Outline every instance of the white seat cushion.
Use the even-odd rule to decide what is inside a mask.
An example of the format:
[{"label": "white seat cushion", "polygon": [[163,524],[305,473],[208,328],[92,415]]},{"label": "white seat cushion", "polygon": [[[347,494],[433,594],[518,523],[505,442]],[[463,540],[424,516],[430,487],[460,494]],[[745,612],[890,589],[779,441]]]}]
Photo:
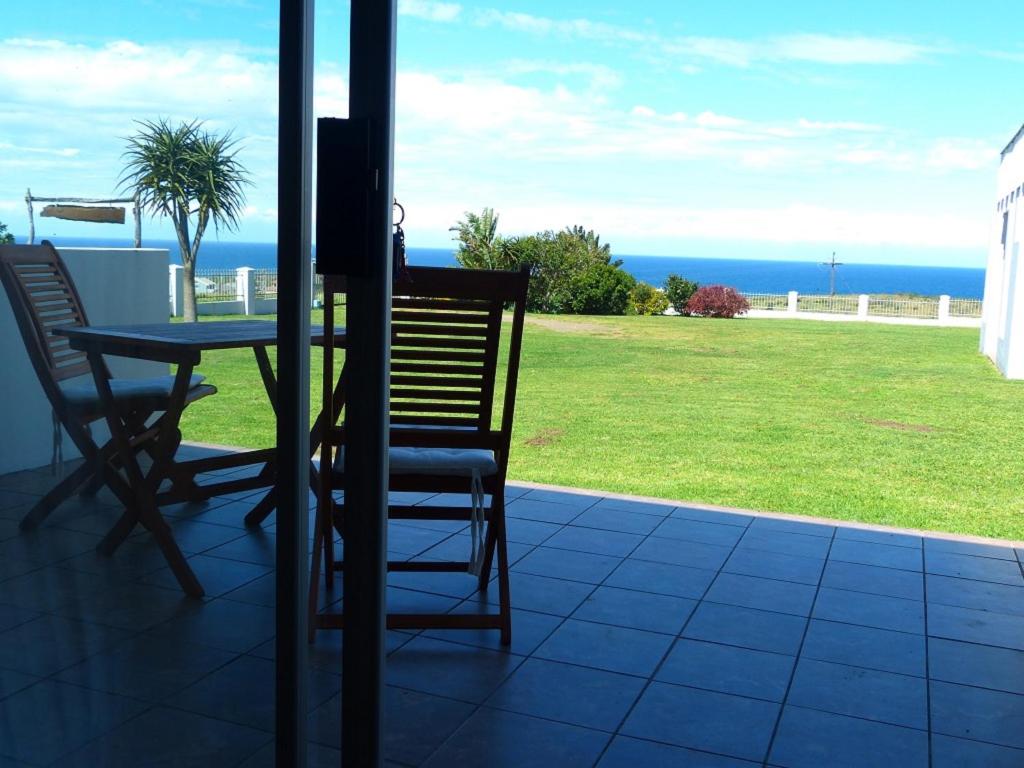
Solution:
[{"label": "white seat cushion", "polygon": [[[402,447],[390,447],[389,452],[390,474],[437,475],[472,477],[475,471],[482,477],[497,474],[498,466],[493,452],[486,449]],[[338,452],[334,467],[336,472],[344,472],[345,462],[345,451],[342,447]]]},{"label": "white seat cushion", "polygon": [[[170,396],[175,379],[174,375],[140,379],[110,379],[110,386],[115,401],[124,402],[139,399]],[[78,408],[96,406],[100,403],[94,382],[86,384],[61,386],[62,392],[69,406]],[[189,384],[189,390],[199,386],[206,378],[201,374],[192,374]]]}]

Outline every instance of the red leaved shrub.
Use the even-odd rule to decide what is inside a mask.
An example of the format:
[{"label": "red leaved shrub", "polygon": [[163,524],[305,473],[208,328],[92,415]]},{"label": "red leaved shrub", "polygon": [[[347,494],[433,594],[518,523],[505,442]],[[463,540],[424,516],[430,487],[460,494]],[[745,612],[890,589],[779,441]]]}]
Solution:
[{"label": "red leaved shrub", "polygon": [[750,310],[750,304],[744,296],[734,288],[720,285],[707,285],[699,288],[686,303],[686,313],[691,315],[708,317],[731,318]]}]

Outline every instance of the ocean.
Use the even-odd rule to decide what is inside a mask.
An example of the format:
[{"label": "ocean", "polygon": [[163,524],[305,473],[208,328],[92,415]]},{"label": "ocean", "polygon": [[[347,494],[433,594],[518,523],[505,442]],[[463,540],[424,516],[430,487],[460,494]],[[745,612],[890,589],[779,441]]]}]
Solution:
[{"label": "ocean", "polygon": [[[813,262],[654,256],[616,254],[623,262],[623,268],[640,280],[661,287],[669,274],[674,273],[702,284],[725,284],[749,293],[785,293],[792,290],[807,294],[828,293],[830,268]],[[846,263],[836,269],[836,293],[911,293],[929,296],[947,294],[955,298],[983,298],[984,269]],[[276,267],[276,245],[271,243],[222,242],[211,238],[202,243],[199,258],[199,269],[227,269],[239,267],[272,268]],[[410,264],[430,266],[454,266],[454,250],[409,247],[408,256]],[[131,242],[89,238],[54,238],[56,245],[109,246],[128,247]],[[144,243],[147,247],[161,247],[170,249],[172,261],[179,261],[177,244],[173,241],[151,240]]]}]

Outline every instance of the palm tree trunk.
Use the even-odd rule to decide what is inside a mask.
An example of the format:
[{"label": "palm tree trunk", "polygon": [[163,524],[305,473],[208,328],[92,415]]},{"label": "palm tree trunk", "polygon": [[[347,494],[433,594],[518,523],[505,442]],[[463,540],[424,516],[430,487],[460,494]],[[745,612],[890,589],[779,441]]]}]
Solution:
[{"label": "palm tree trunk", "polygon": [[194,259],[183,259],[183,302],[184,318],[185,322],[197,322],[197,304],[195,288],[195,263]]}]

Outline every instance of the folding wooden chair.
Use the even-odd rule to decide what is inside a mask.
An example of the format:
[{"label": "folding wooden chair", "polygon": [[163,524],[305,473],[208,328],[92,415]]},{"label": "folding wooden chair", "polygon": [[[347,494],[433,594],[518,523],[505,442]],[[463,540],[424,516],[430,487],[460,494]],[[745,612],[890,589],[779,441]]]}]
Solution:
[{"label": "folding wooden chair", "polygon": [[[390,491],[399,492],[461,494],[470,503],[445,506],[388,505],[388,519],[464,521],[470,523],[472,549],[463,561],[388,561],[388,571],[470,572],[483,592],[489,584],[491,565],[496,554],[500,611],[495,614],[387,614],[388,628],[499,628],[503,645],[511,642],[508,562],[504,508],[504,491],[511,438],[529,273],[525,270],[515,272],[409,267],[407,279],[395,284],[392,314],[392,347],[390,367]],[[326,589],[331,590],[335,573],[343,571],[344,563],[334,557],[334,530],[344,536],[345,504],[334,496],[345,487],[345,429],[343,424],[327,428],[321,450],[321,467],[309,601],[311,641],[317,628],[344,628],[344,614],[317,612],[322,566]],[[344,379],[359,372],[346,370],[337,387],[333,386],[333,346],[325,345],[324,382],[324,416],[328,425],[335,425],[344,405]],[[499,357],[505,361],[504,392],[498,429],[493,429],[495,391],[498,386]],[[507,355],[499,354],[505,309],[512,310]],[[333,325],[333,300],[325,296],[325,326]],[[344,291],[344,284],[336,281],[331,290]]]},{"label": "folding wooden chair", "polygon": [[[64,262],[50,242],[44,241],[39,245],[0,245],[0,275],[27,352],[40,384],[52,408],[56,459],[60,428],[64,429],[85,458],[84,463],[59,481],[21,520],[21,529],[34,529],[61,503],[80,489],[85,495],[94,494],[105,484],[127,508],[134,503],[133,492],[117,471],[113,441],[98,446],[91,435],[90,424],[104,418],[94,381],[80,383],[71,380],[93,374],[86,353],[71,349],[66,338],[53,334],[53,329],[66,326],[88,326],[88,321],[81,300]],[[160,430],[160,419],[150,422],[155,413],[165,410],[174,381],[173,376],[126,380],[111,379],[109,370],[105,370],[116,402],[129,428],[132,446],[135,451],[147,450]],[[203,377],[197,374],[191,378],[187,403],[217,392],[213,386],[202,384]],[[180,434],[173,437],[180,442]]]}]

